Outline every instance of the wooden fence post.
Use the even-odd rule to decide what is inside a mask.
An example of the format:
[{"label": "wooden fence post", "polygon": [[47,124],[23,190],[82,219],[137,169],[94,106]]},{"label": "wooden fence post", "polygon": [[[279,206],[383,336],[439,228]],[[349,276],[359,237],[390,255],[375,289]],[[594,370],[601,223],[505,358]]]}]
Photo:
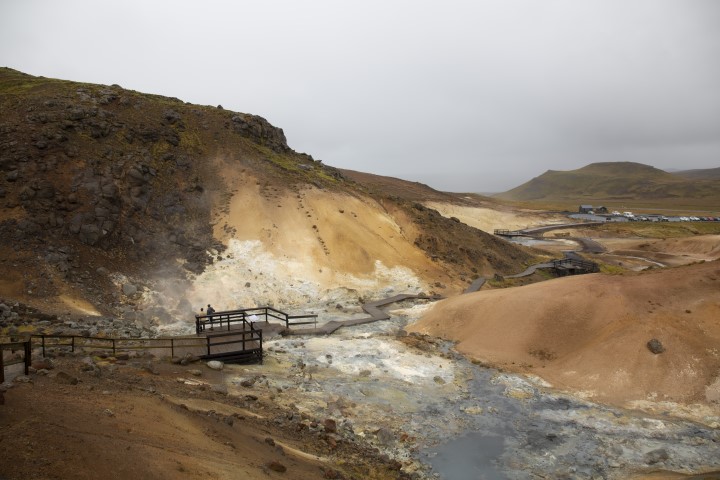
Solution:
[{"label": "wooden fence post", "polygon": [[174,357],[174,339],[172,338],[170,339],[171,347],[171,357]]},{"label": "wooden fence post", "polygon": [[5,379],[4,372],[4,361],[3,356],[4,356],[2,347],[1,349],[0,347],[0,383],[4,383]]},{"label": "wooden fence post", "polygon": [[29,367],[31,366],[32,358],[32,353],[31,342],[29,338],[28,340],[24,342],[24,351],[25,371],[25,375],[29,375]]},{"label": "wooden fence post", "polygon": [[43,358],[47,357],[46,356],[45,341],[45,337],[46,336],[42,335],[42,348]]}]

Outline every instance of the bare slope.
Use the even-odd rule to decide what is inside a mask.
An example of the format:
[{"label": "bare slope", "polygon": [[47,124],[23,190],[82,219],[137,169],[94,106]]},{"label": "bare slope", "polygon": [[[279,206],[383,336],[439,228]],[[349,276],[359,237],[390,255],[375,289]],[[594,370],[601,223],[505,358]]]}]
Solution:
[{"label": "bare slope", "polygon": [[[518,288],[484,291],[443,300],[409,329],[458,341],[457,348],[470,356],[503,368],[537,374],[557,387],[584,392],[600,399],[617,403],[650,399],[691,403],[720,401],[720,322],[720,261],[632,275],[614,276],[596,274],[558,279]],[[666,349],[662,354],[652,354],[646,345],[650,339],[658,339]]]},{"label": "bare slope", "polygon": [[483,232],[417,207],[409,199],[370,189],[344,177],[341,172],[287,146],[283,131],[257,116],[216,107],[192,105],[178,99],[140,93],[122,88],[35,77],[0,67],[0,271],[0,299],[24,303],[47,312],[93,313],[119,317],[138,307],[137,295],[122,293],[121,284],[133,283],[142,293],[153,279],[192,279],[223,258],[231,238],[256,241],[289,264],[285,283],[306,278],[340,286],[344,275],[361,275],[372,282],[377,264],[408,268],[427,285],[438,283],[460,289],[478,272],[516,271],[531,260],[531,255]]},{"label": "bare slope", "polygon": [[720,181],[716,178],[708,178],[701,181],[687,179],[677,174],[671,174],[650,166],[629,162],[606,162],[591,164],[579,169],[570,171],[549,171],[511,190],[497,195],[501,199],[517,201],[530,201],[586,203],[596,204],[600,202],[608,203],[626,200],[653,202],[658,204],[673,203],[685,206],[711,206],[720,204]]},{"label": "bare slope", "polygon": [[0,407],[0,438],[5,453],[0,458],[0,475],[4,479],[168,479],[287,479],[356,478],[381,479],[404,478],[395,462],[379,458],[367,447],[312,433],[308,427],[312,419],[277,407],[260,388],[246,389],[243,395],[225,395],[224,387],[223,372],[215,372],[198,363],[185,367],[145,358],[114,363],[99,362],[102,374],[87,373],[88,364],[75,357],[54,359],[55,368],[47,375],[33,375],[32,382],[20,384],[5,393],[5,404]]}]

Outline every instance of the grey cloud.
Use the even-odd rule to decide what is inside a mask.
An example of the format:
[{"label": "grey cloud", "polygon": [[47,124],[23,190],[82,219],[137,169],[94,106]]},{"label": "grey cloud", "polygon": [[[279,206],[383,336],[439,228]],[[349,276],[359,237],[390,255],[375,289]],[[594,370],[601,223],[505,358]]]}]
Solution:
[{"label": "grey cloud", "polygon": [[113,2],[28,0],[0,3],[0,64],[38,75],[101,83],[118,83],[128,88],[259,114],[284,129],[292,147],[336,166],[423,181],[438,189],[462,191],[495,191],[511,188],[548,169],[574,169],[593,161],[637,161],[663,168],[710,168],[720,164],[720,3],[710,0],[626,0],[406,1],[325,1],[209,2]]}]

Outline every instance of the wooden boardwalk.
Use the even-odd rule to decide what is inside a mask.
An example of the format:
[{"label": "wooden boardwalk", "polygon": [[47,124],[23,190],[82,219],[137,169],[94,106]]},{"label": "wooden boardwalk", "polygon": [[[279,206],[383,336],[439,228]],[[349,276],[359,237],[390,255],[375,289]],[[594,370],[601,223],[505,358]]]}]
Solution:
[{"label": "wooden boardwalk", "polygon": [[362,309],[371,316],[365,317],[341,321],[342,320],[334,320],[314,328],[292,329],[288,329],[282,334],[287,335],[326,335],[331,334],[340,328],[348,326],[352,326],[370,323],[391,318],[391,315],[381,309],[381,307],[394,303],[410,299],[422,299],[437,300],[443,297],[436,296],[405,294],[400,294],[395,296],[376,301],[363,304]]},{"label": "wooden boardwalk", "polygon": [[583,222],[579,223],[573,223],[549,225],[533,227],[529,227],[524,229],[515,230],[499,229],[494,229],[494,234],[500,236],[511,237],[524,236],[533,237],[541,235],[545,232],[558,229],[575,228],[582,228],[601,225],[603,225],[607,222]]},{"label": "wooden boardwalk", "polygon": [[[599,266],[594,262],[585,260],[574,252],[564,252],[565,258],[533,265],[529,267],[521,273],[511,275],[503,276],[503,278],[510,279],[526,277],[533,274],[540,269],[553,269],[557,275],[562,276],[599,272]],[[474,280],[468,288],[462,293],[465,294],[475,292],[481,288],[487,280],[486,278],[481,276]]]}]

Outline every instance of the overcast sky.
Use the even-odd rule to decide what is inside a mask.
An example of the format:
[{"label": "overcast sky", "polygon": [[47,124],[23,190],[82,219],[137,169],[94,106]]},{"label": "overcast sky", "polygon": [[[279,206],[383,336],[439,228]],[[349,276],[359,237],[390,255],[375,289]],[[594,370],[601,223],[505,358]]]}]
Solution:
[{"label": "overcast sky", "polygon": [[284,130],[290,146],[330,165],[419,181],[446,191],[496,192],[512,188],[549,169],[570,170],[596,161],[635,161],[663,168],[712,168],[720,166],[720,0],[406,0],[307,0],[201,1],[0,0],[0,64],[35,75],[120,86],[139,91],[177,97],[186,101],[260,115]]}]

